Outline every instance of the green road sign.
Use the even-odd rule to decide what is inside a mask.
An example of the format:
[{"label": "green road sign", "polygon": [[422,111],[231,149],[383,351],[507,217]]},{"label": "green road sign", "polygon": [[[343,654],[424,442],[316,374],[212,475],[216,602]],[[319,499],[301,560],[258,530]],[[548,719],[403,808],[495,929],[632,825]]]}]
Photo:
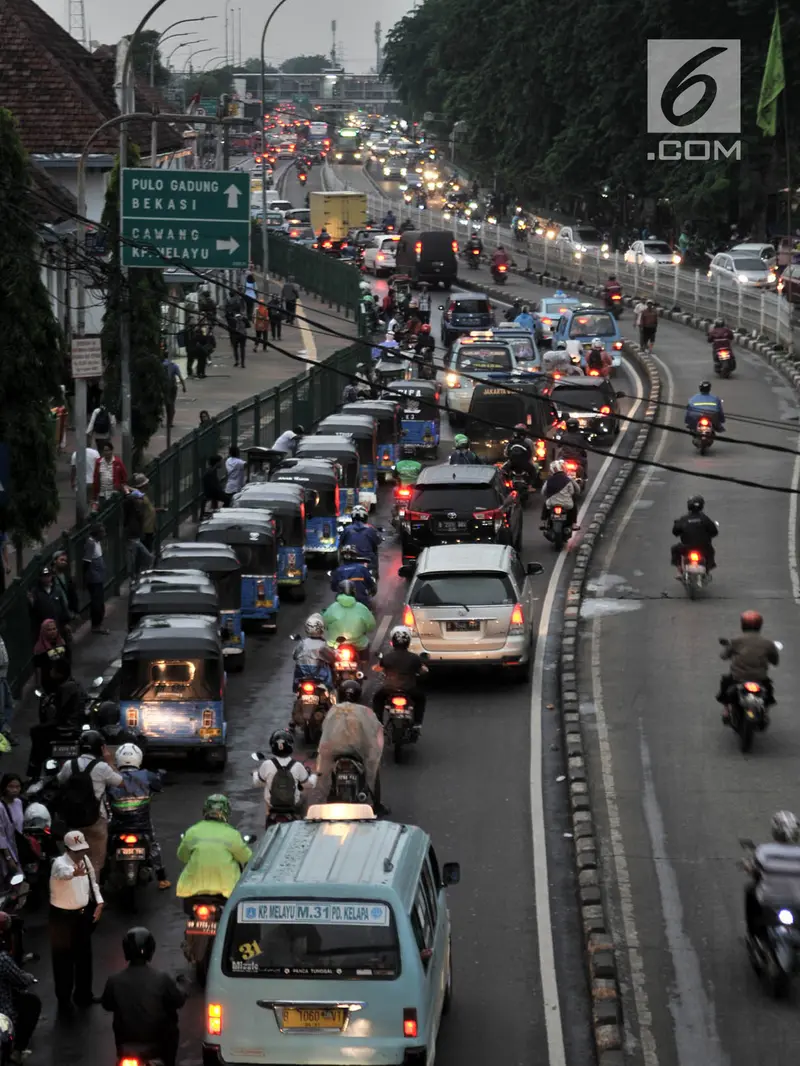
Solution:
[{"label": "green road sign", "polygon": [[165,267],[179,263],[204,269],[227,267],[234,268],[248,267],[250,259],[250,173],[222,171],[166,171],[157,169],[129,168],[123,170],[122,197],[122,265],[132,267]]},{"label": "green road sign", "polygon": [[217,115],[219,102],[217,98],[202,98],[199,103],[199,107],[200,111],[198,112],[212,117]]}]

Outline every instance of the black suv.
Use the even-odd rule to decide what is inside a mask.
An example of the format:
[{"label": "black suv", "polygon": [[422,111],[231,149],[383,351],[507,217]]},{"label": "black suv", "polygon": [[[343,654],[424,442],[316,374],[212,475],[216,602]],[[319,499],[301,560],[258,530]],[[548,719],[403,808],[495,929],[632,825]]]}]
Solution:
[{"label": "black suv", "polygon": [[441,321],[441,340],[448,348],[458,336],[474,331],[490,329],[494,324],[494,316],[489,298],[486,294],[471,292],[457,294],[452,297],[447,307],[440,305],[440,309],[444,312]]},{"label": "black suv", "polygon": [[616,391],[609,380],[598,377],[568,377],[554,383],[549,397],[560,421],[565,422],[570,416],[580,421],[582,432],[589,442],[618,434],[620,430],[619,410],[619,400],[625,394]]},{"label": "black suv", "polygon": [[415,485],[401,525],[401,548],[404,567],[413,562],[425,547],[450,543],[470,543],[487,542],[509,544],[520,552],[522,535],[522,512],[520,504],[510,485],[496,467],[480,465],[436,465],[424,469]]}]

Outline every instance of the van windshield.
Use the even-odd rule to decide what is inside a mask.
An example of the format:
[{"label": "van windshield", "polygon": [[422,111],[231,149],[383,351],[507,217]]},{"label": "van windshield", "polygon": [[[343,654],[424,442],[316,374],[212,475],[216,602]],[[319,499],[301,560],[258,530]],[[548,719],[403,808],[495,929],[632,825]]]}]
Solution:
[{"label": "van windshield", "polygon": [[269,977],[319,979],[395,979],[401,970],[399,942],[393,912],[388,904],[364,900],[328,900],[316,899],[247,900],[240,902],[228,927],[223,960],[224,973],[236,977]]}]

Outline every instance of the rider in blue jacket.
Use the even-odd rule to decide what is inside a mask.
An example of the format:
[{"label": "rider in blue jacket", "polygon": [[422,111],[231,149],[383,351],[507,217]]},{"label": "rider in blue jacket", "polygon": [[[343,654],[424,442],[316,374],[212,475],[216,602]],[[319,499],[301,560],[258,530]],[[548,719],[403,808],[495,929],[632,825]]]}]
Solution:
[{"label": "rider in blue jacket", "polygon": [[378,531],[368,523],[368,512],[362,505],[358,504],[351,510],[352,522],[344,528],[341,534],[339,544],[340,550],[348,546],[353,546],[358,556],[373,559],[377,567],[378,548],[381,542],[381,537]]},{"label": "rider in blue jacket", "polygon": [[719,432],[724,430],[725,418],[722,400],[711,393],[711,384],[707,381],[702,381],[699,386],[699,392],[690,398],[686,407],[685,424],[691,431],[695,430],[700,418],[705,416],[709,418],[715,430]]},{"label": "rider in blue jacket", "polygon": [[340,552],[340,565],[331,574],[330,586],[333,591],[338,593],[341,582],[345,580],[352,581],[354,588],[354,594],[357,600],[369,607],[371,602],[371,597],[375,595],[377,588],[375,581],[369,569],[362,563],[358,562],[359,552],[353,544],[347,544]]},{"label": "rider in blue jacket", "polygon": [[514,319],[514,324],[520,326],[532,334],[534,333],[535,325],[535,321],[532,315],[531,316],[529,305],[523,305],[521,313]]}]

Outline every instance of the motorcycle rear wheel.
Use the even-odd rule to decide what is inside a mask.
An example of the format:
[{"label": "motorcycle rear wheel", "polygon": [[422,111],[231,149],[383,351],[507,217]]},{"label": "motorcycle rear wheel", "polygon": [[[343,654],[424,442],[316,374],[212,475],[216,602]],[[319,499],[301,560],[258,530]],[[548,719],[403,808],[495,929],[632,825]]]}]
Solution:
[{"label": "motorcycle rear wheel", "polygon": [[748,753],[752,747],[754,727],[750,719],[744,713],[740,711],[741,719],[739,734],[740,746],[741,753]]}]

